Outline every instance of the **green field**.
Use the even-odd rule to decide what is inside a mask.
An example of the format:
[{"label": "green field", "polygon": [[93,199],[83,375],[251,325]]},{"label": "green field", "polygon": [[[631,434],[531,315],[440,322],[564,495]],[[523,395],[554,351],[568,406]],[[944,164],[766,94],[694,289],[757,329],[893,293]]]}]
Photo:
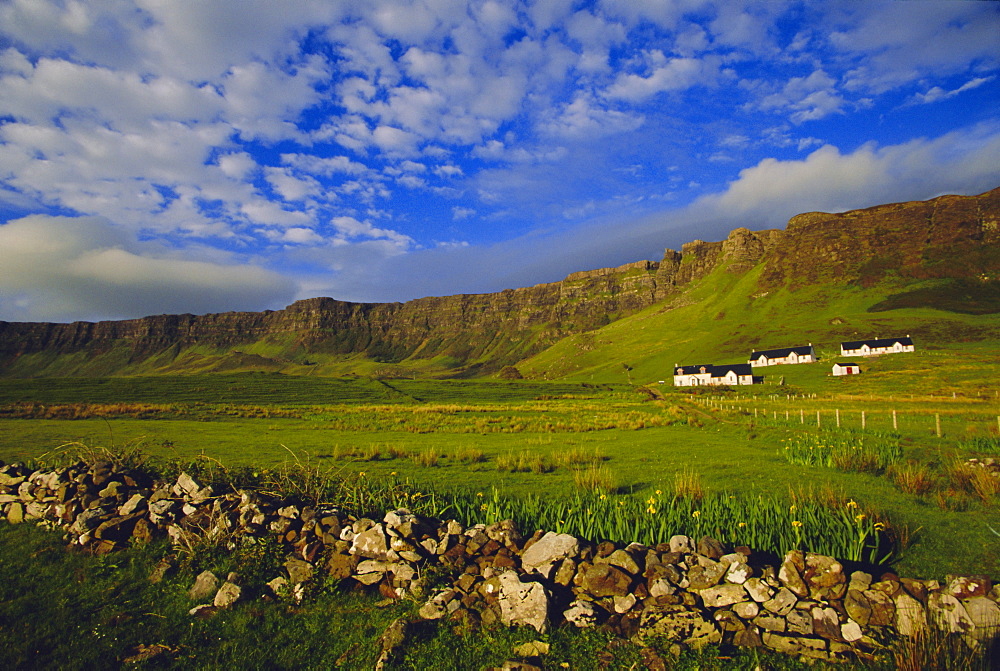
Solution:
[{"label": "green field", "polygon": [[[220,463],[227,467],[275,468],[295,462],[348,478],[381,478],[408,483],[416,490],[465,493],[497,490],[504,497],[544,496],[554,503],[593,487],[587,473],[601,472],[600,485],[619,496],[646,497],[657,491],[673,491],[678,473],[695,473],[707,492],[759,494],[782,502],[810,494],[852,500],[886,517],[907,544],[892,567],[910,577],[942,577],[948,573],[984,573],[1000,577],[1000,540],[988,528],[1000,529],[999,499],[956,480],[955,465],[969,456],[998,456],[996,433],[1000,405],[983,390],[976,395],[943,392],[988,367],[988,352],[955,350],[948,354],[960,363],[949,367],[936,394],[909,393],[893,379],[899,371],[918,370],[938,353],[881,358],[867,374],[851,379],[829,379],[822,364],[780,367],[789,384],[688,394],[663,384],[642,391],[624,385],[554,382],[440,381],[305,378],[274,374],[135,378],[0,380],[0,459],[57,461],[83,446],[137,447],[156,458],[196,464]],[[891,435],[900,452],[896,470],[915,469],[931,484],[918,490],[885,468],[850,470],[788,462],[781,450],[791,441],[822,435],[849,443],[861,440],[860,414],[864,409],[867,434]],[[897,410],[897,431],[891,429],[891,410]]]}]

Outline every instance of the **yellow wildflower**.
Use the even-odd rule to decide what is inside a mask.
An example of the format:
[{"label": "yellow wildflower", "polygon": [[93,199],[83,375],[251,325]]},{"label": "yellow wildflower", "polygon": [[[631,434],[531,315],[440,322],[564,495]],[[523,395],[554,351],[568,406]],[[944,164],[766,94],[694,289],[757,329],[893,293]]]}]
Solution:
[{"label": "yellow wildflower", "polygon": [[362,471],[358,473],[359,477],[363,477],[367,474],[363,471]]},{"label": "yellow wildflower", "polygon": [[793,520],[791,523],[793,527],[802,527],[803,523],[802,522],[797,520]]},{"label": "yellow wildflower", "polygon": [[855,508],[858,506],[857,502],[856,502],[852,499],[847,502],[846,506],[849,508]]},{"label": "yellow wildflower", "polygon": [[701,513],[701,512],[697,510],[692,513],[692,517],[696,517],[694,518],[700,517]]},{"label": "yellow wildflower", "polygon": [[655,494],[658,496],[662,494],[661,489],[660,491],[659,489],[655,491]]},{"label": "yellow wildflower", "polygon": [[874,526],[875,530],[878,531],[883,531],[885,528],[885,524],[881,522],[877,522]]},{"label": "yellow wildflower", "polygon": [[657,509],[651,505],[650,505],[647,510],[650,514],[655,514],[657,511]]},{"label": "yellow wildflower", "polygon": [[483,492],[477,492],[477,497],[482,497],[484,496]]},{"label": "yellow wildflower", "polygon": [[865,514],[862,513],[855,516],[856,521],[860,523],[861,522],[866,518]]},{"label": "yellow wildflower", "polygon": [[482,504],[481,503],[480,510],[485,511],[489,508],[488,507],[486,503]]},{"label": "yellow wildflower", "polygon": [[744,522],[739,522],[738,525],[739,528],[744,528],[746,527],[746,523]]},{"label": "yellow wildflower", "polygon": [[797,510],[797,506],[793,504],[793,505],[790,506],[789,510],[790,512],[794,512]]}]

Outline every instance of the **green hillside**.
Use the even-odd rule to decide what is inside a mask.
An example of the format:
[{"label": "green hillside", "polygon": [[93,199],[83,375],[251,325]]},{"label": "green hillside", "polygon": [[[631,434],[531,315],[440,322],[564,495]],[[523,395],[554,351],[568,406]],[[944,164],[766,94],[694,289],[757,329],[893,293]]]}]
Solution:
[{"label": "green hillside", "polygon": [[[757,282],[763,264],[740,276],[721,265],[678,297],[592,332],[571,336],[517,366],[527,378],[582,380],[600,382],[669,383],[674,364],[746,363],[752,351],[812,343],[821,361],[815,364],[764,368],[765,384],[777,384],[782,376],[786,383],[812,390],[829,378],[831,364],[840,359],[839,345],[842,341],[881,337],[912,335],[918,351],[915,356],[876,358],[864,363],[863,370],[877,372],[903,366],[921,370],[922,381],[911,381],[924,387],[935,378],[934,368],[943,365],[955,370],[942,355],[945,350],[963,358],[995,362],[994,352],[1000,356],[1000,313],[968,314],[953,293],[936,290],[944,283],[938,280],[907,284],[890,280],[870,288],[832,284],[760,293]],[[917,293],[928,298],[927,306],[886,309],[898,297]],[[979,376],[965,380],[970,387],[987,382]]]}]

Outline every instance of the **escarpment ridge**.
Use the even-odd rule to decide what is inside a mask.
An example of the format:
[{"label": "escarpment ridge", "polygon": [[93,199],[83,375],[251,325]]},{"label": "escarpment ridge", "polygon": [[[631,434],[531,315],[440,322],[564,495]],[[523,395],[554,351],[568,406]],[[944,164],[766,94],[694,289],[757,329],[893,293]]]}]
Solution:
[{"label": "escarpment ridge", "polygon": [[785,230],[734,229],[724,241],[686,243],[679,252],[668,248],[659,262],[641,261],[617,267],[571,273],[562,281],[493,293],[421,298],[403,303],[355,303],[326,298],[306,298],[278,311],[164,315],[117,321],[58,323],[0,322],[0,374],[14,377],[196,372],[248,369],[299,371],[318,366],[313,372],[336,374],[328,363],[349,357],[375,364],[435,362],[436,371],[458,376],[485,374],[533,355],[568,335],[593,330],[652,305],[678,297],[714,271],[742,274],[762,265],[758,284],[762,291],[819,284],[837,284],[869,287],[889,277],[899,280],[985,278],[1000,276],[1000,188],[975,196],[943,196],[932,200],[891,204],[838,214],[808,213],[793,217]]}]

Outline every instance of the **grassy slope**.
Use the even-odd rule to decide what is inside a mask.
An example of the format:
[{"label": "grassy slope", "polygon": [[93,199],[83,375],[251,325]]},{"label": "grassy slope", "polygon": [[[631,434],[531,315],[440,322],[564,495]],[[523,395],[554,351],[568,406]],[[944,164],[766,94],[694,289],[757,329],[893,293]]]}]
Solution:
[{"label": "grassy slope", "polygon": [[[593,332],[570,337],[517,366],[528,377],[605,382],[626,382],[630,376],[635,383],[668,381],[674,364],[746,363],[752,350],[814,343],[822,365],[761,369],[768,383],[781,376],[812,388],[824,380],[833,362],[839,359],[839,343],[844,340],[912,334],[919,351],[943,349],[988,353],[1000,344],[1000,314],[970,315],[925,308],[911,308],[869,313],[869,307],[904,289],[889,282],[870,289],[848,286],[807,287],[794,291],[786,289],[758,296],[756,282],[762,266],[737,276],[720,267],[673,300],[625,318]],[[867,367],[878,369],[884,366],[880,361]]]}]

